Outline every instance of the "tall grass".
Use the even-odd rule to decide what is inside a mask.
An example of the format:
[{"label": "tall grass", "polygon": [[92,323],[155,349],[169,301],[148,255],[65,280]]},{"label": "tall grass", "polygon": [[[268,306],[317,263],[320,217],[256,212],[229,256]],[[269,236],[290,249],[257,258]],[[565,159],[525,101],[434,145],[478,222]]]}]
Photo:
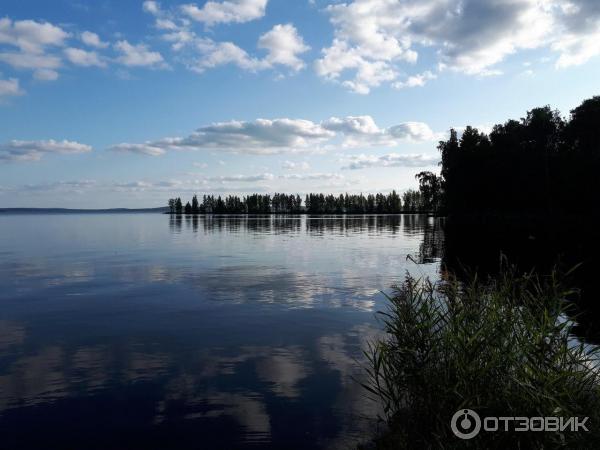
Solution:
[{"label": "tall grass", "polygon": [[[580,343],[572,337],[573,322],[567,318],[570,303],[564,300],[574,292],[563,287],[556,272],[544,277],[529,273],[519,276],[514,269],[507,269],[494,279],[481,280],[473,275],[468,282],[460,282],[450,274],[438,283],[407,276],[402,285],[394,287],[387,310],[380,313],[386,333],[384,337],[372,343],[368,350],[368,380],[363,386],[382,403],[389,431],[377,439],[378,448],[599,448],[600,414],[600,376],[596,364],[598,348]],[[472,440],[460,440],[451,432],[450,421],[456,411],[464,408],[474,409],[481,417],[590,417],[586,424],[590,432],[519,432],[515,431],[481,432]]]}]

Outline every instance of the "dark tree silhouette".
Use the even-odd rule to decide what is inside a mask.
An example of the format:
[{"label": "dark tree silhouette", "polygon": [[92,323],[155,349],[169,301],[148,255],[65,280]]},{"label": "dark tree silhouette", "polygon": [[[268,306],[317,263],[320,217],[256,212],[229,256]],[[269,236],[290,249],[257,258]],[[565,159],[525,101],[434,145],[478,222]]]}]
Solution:
[{"label": "dark tree silhouette", "polygon": [[194,214],[198,214],[199,212],[199,205],[198,200],[196,195],[194,195],[192,200],[191,209],[191,213]]},{"label": "dark tree silhouette", "polygon": [[442,198],[442,178],[433,173],[426,171],[424,171],[417,174],[415,177],[419,182],[419,189],[421,196],[422,205],[425,210],[436,212],[438,211]]},{"label": "dark tree silhouette", "polygon": [[570,120],[563,119],[559,113],[548,106],[532,109],[520,120],[510,120],[494,127],[489,137],[472,127],[467,127],[459,140],[455,130],[451,130],[449,139],[441,142],[438,147],[442,157],[442,185],[444,193],[445,206],[450,213],[487,213],[491,212],[545,215],[555,213],[581,214],[593,208],[599,193],[599,185],[595,179],[600,169],[600,96],[585,101],[571,112]]},{"label": "dark tree silhouette", "polygon": [[402,199],[403,205],[403,212],[419,212],[423,210],[422,196],[420,192],[415,190],[408,190],[403,193]]},{"label": "dark tree silhouette", "polygon": [[203,195],[201,204],[198,200],[196,195],[183,208],[180,198],[169,200],[170,212],[192,214],[296,214],[305,212],[311,214],[397,214],[403,212],[414,212],[433,211],[439,203],[439,177],[429,172],[424,172],[418,176],[423,179],[421,191],[409,190],[401,196],[394,190],[388,194],[353,195],[348,193],[335,195],[331,194],[313,193],[307,194],[303,205],[302,199],[299,195],[279,193],[271,195],[252,194],[245,197],[234,196],[230,195],[224,198],[211,195]]}]

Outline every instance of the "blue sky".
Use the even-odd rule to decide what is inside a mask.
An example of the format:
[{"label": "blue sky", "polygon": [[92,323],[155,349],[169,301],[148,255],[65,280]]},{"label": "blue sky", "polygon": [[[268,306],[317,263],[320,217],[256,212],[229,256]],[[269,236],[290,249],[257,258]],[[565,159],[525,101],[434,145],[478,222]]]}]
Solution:
[{"label": "blue sky", "polygon": [[449,128],[470,124],[488,130],[495,123],[523,116],[528,108],[549,104],[565,114],[584,99],[597,94],[600,75],[600,2],[593,0],[358,0],[343,2],[319,0],[238,0],[203,2],[57,0],[53,1],[3,0],[0,8],[0,207],[113,207],[160,206],[171,196],[191,197],[192,193],[309,192],[384,192],[415,187],[414,173],[423,170],[437,170],[437,141],[445,136]]}]

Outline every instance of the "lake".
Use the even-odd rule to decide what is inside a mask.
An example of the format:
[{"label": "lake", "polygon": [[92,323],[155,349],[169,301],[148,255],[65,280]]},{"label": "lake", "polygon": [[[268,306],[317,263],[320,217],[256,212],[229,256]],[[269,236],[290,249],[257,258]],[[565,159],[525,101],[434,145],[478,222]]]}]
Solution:
[{"label": "lake", "polygon": [[364,376],[362,350],[380,331],[374,312],[386,307],[381,291],[402,280],[405,273],[437,277],[439,262],[433,219],[422,215],[366,216],[240,216],[172,217],[160,214],[24,214],[0,216],[0,446],[11,448],[159,449],[174,448],[351,448],[368,439],[377,429],[377,405],[367,399],[357,380]]}]

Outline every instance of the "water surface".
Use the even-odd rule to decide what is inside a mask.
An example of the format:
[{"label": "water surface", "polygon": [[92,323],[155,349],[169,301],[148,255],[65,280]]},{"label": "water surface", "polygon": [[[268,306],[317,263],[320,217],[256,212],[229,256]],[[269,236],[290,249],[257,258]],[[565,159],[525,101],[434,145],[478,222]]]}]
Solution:
[{"label": "water surface", "polygon": [[[175,218],[159,214],[45,214],[41,215],[0,215],[0,434],[3,448],[144,448],[349,448],[368,438],[376,426],[377,409],[353,378],[361,378],[361,349],[380,330],[373,313],[385,305],[379,291],[400,280],[406,271],[435,276],[439,264],[436,252],[430,252],[433,220],[419,215],[389,216],[308,217],[304,216]],[[418,266],[414,261],[419,254],[430,254]]]}]

